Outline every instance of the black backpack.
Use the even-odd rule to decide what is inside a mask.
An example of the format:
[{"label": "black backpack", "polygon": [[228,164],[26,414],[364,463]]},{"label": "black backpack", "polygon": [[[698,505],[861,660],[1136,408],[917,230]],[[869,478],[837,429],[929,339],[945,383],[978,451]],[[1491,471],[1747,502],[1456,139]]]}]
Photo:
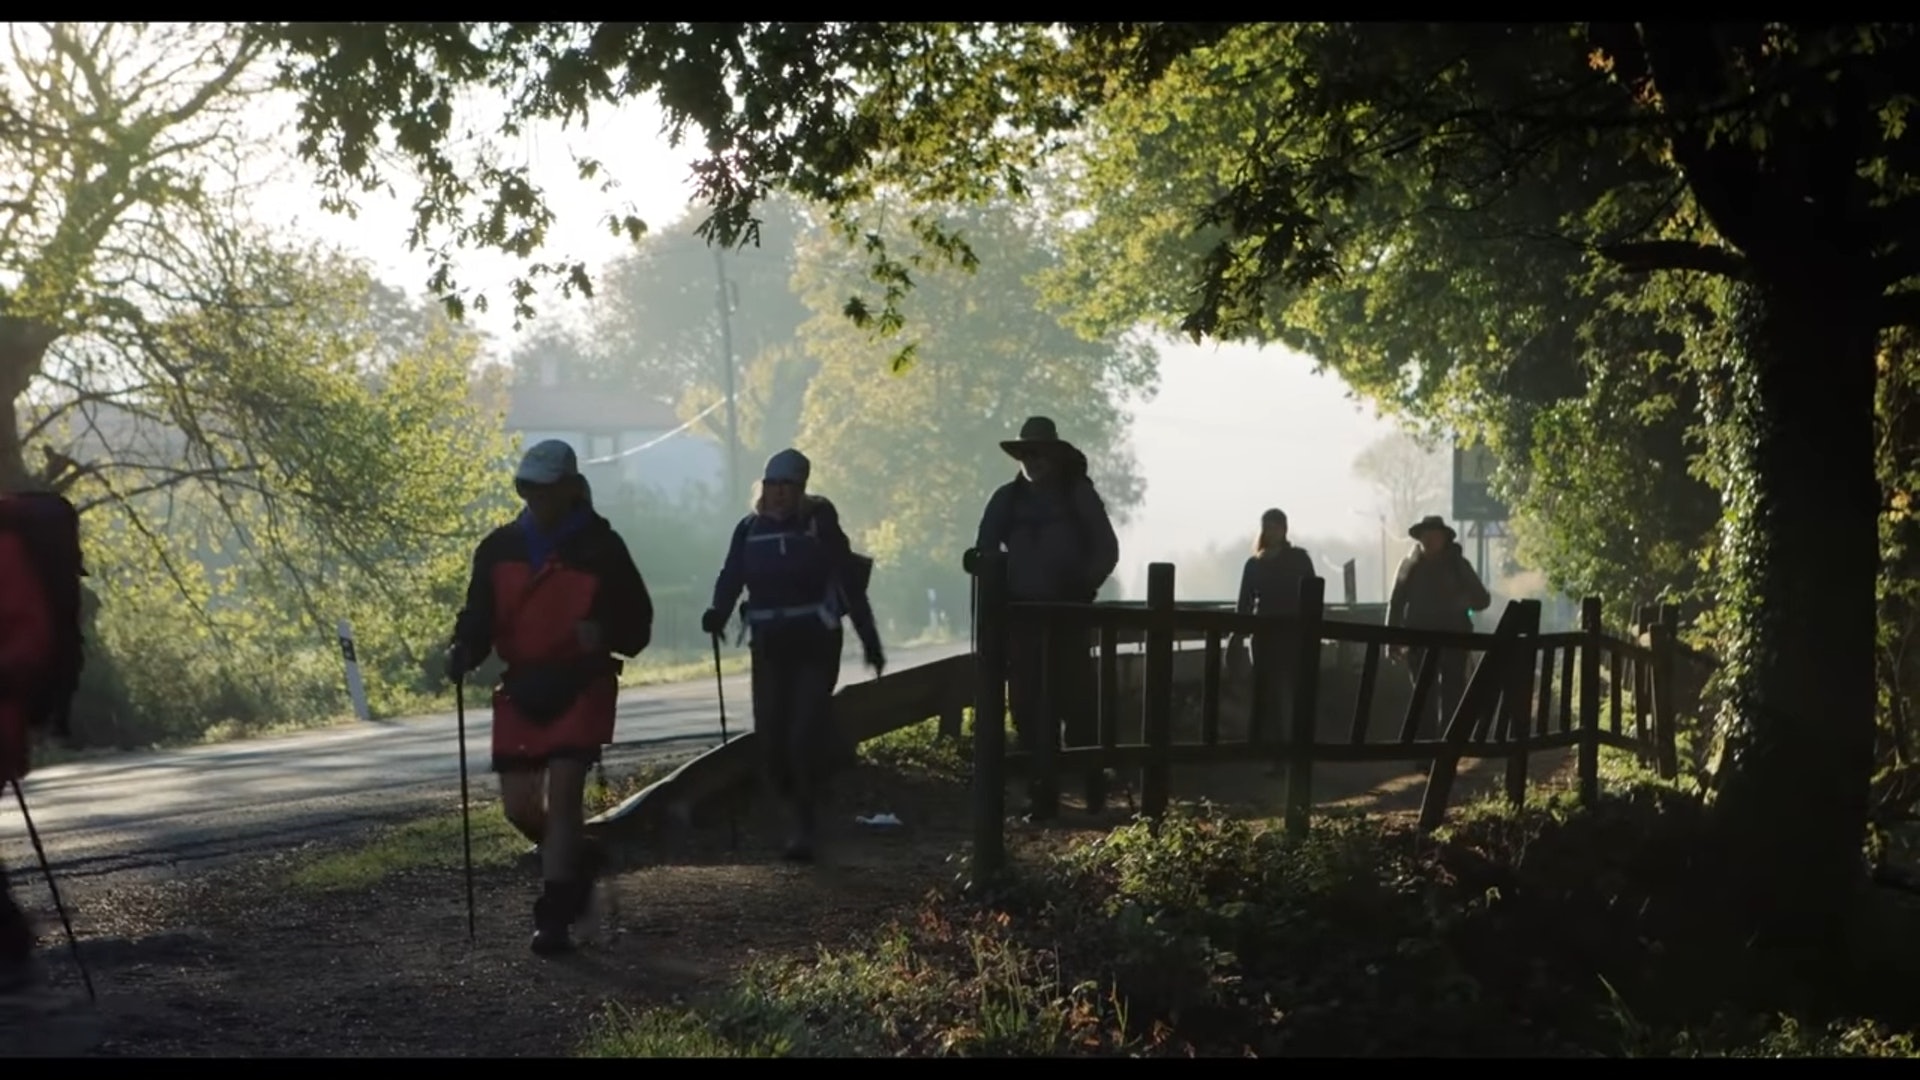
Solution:
[{"label": "black backpack", "polygon": [[[1069,487],[1067,518],[1074,533],[1077,549],[1084,560],[1093,549],[1091,526],[1072,499],[1072,491]],[[1014,511],[1018,510],[1020,504],[1034,498],[1033,485],[1024,475],[1016,475],[1014,494]],[[1092,487],[1091,478],[1083,475],[1070,481],[1070,486],[1083,482]],[[1092,595],[1085,599],[1090,603],[1098,594],[1097,587]]]},{"label": "black backpack", "polygon": [[55,636],[55,653],[52,663],[26,691],[29,726],[64,736],[69,733],[71,705],[85,660],[81,630],[81,579],[86,576],[79,539],[78,512],[69,500],[55,493],[31,492],[0,496],[0,527],[20,537],[31,565],[25,569],[38,580],[48,599]]}]

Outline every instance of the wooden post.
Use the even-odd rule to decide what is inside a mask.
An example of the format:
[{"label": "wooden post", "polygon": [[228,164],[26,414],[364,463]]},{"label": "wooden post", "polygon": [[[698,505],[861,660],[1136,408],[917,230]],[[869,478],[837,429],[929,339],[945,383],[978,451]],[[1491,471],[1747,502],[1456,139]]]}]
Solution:
[{"label": "wooden post", "polygon": [[1143,676],[1144,717],[1143,732],[1149,755],[1140,777],[1142,813],[1157,820],[1166,812],[1170,799],[1171,765],[1170,761],[1175,623],[1175,566],[1170,563],[1151,563],[1148,568],[1147,602],[1150,616]]},{"label": "wooden post", "polygon": [[1005,691],[1007,568],[1003,553],[982,553],[976,619],[976,679],[974,740],[972,878],[975,885],[983,885],[993,880],[1005,866],[1004,820],[1005,814]]},{"label": "wooden post", "polygon": [[[1528,640],[1516,646],[1512,662],[1505,674],[1501,703],[1502,726],[1511,748],[1505,777],[1507,799],[1516,809],[1525,805],[1532,724],[1531,709],[1535,677],[1540,655],[1537,641]],[[1523,600],[1518,632],[1526,639],[1539,635],[1542,619],[1542,603],[1537,600]]]},{"label": "wooden post", "polygon": [[1662,620],[1649,627],[1650,643],[1653,655],[1652,687],[1657,773],[1664,779],[1674,779],[1678,776],[1676,685],[1677,636],[1677,610],[1670,608],[1662,608]]},{"label": "wooden post", "polygon": [[1520,601],[1508,600],[1494,632],[1493,640],[1479,663],[1442,732],[1441,744],[1429,768],[1428,779],[1416,827],[1424,834],[1438,827],[1444,817],[1456,775],[1462,747],[1467,743],[1482,711],[1495,708],[1509,666],[1520,651],[1518,637],[1525,611]]},{"label": "wooden post", "polygon": [[1288,730],[1283,751],[1286,757],[1285,828],[1290,835],[1301,836],[1309,830],[1312,801],[1313,746],[1316,735],[1322,625],[1324,618],[1324,580],[1316,575],[1300,581],[1295,641],[1281,643],[1294,649],[1295,663]]},{"label": "wooden post", "polygon": [[1582,803],[1590,807],[1596,804],[1599,796],[1599,738],[1601,726],[1600,662],[1605,640],[1603,630],[1603,603],[1600,597],[1590,596],[1583,599],[1581,606],[1581,631],[1583,635],[1579,648],[1579,705],[1577,765],[1579,796]]}]

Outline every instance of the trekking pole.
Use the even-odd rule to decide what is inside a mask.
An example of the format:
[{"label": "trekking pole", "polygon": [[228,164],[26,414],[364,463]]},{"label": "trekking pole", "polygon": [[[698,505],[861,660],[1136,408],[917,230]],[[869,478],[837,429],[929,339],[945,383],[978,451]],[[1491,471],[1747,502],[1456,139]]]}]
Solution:
[{"label": "trekking pole", "polygon": [[82,977],[90,1002],[97,1004],[97,998],[90,974],[82,958],[69,915],[62,900],[41,839],[31,818],[20,782],[16,777],[12,782],[17,804],[34,850],[43,870],[54,905],[62,923],[73,957]]},{"label": "trekking pole", "polygon": [[[721,636],[717,633],[710,634],[713,654],[720,727],[724,748],[730,741],[728,730],[725,704],[724,683],[721,666]],[[737,849],[737,818],[733,804],[729,801],[728,810],[730,849]]]},{"label": "trekking pole", "polygon": [[969,631],[970,651],[977,654],[977,620],[979,580],[977,575],[969,575],[970,583]]},{"label": "trekking pole", "polygon": [[470,944],[477,943],[475,889],[471,844],[471,824],[468,759],[464,702],[464,675],[455,681],[456,713],[459,749],[463,829],[463,851],[469,935]]}]

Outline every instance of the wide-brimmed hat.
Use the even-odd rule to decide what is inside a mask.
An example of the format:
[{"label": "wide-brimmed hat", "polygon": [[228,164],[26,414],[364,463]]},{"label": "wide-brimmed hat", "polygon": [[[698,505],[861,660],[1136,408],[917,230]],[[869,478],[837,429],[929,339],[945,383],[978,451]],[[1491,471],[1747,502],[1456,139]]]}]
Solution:
[{"label": "wide-brimmed hat", "polygon": [[1419,539],[1424,532],[1437,529],[1444,532],[1449,542],[1457,538],[1457,532],[1439,515],[1428,515],[1413,525],[1408,530],[1408,535],[1414,539]]},{"label": "wide-brimmed hat", "polygon": [[1017,438],[1000,442],[1000,447],[1009,455],[1020,459],[1040,449],[1073,450],[1072,444],[1060,438],[1055,422],[1049,417],[1035,416],[1027,419],[1022,425]]}]

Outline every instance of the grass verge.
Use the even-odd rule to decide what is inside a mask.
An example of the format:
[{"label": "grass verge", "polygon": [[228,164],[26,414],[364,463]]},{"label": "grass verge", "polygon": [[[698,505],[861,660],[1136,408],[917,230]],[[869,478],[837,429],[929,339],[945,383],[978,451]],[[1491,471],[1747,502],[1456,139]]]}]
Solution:
[{"label": "grass verge", "polygon": [[[309,892],[367,888],[398,875],[423,870],[459,870],[463,864],[463,815],[456,810],[437,812],[378,830],[361,842],[328,849],[298,863],[286,877],[288,887]],[[505,818],[499,799],[476,800],[472,807],[472,850],[476,870],[511,866],[528,848],[528,843]],[[602,777],[590,775],[584,809],[588,818],[612,807],[668,774],[685,759],[664,759]]]},{"label": "grass verge", "polygon": [[[1494,801],[1461,807],[1447,827],[1424,839],[1391,820],[1326,814],[1306,837],[1290,838],[1269,823],[1234,820],[1205,805],[1178,809],[1156,830],[1138,822],[1049,854],[1028,846],[994,895],[938,892],[857,946],[750,966],[726,990],[689,1005],[601,1014],[580,1051],[587,1056],[1614,1056],[1637,1057],[1915,1056],[1915,1011],[1896,988],[1912,976],[1900,960],[1823,985],[1764,967],[1739,944],[1715,935],[1716,913],[1693,868],[1704,818],[1693,794],[1626,774],[1593,809],[1577,809],[1563,797],[1541,797],[1517,811]],[[866,757],[907,769],[947,768],[960,748],[911,728],[863,747]]]},{"label": "grass verge", "polygon": [[960,781],[969,776],[972,768],[973,709],[964,710],[961,736],[957,740],[940,736],[938,720],[932,720],[896,730],[863,742],[858,749],[859,759],[869,764],[906,773],[918,773],[941,779]]}]

